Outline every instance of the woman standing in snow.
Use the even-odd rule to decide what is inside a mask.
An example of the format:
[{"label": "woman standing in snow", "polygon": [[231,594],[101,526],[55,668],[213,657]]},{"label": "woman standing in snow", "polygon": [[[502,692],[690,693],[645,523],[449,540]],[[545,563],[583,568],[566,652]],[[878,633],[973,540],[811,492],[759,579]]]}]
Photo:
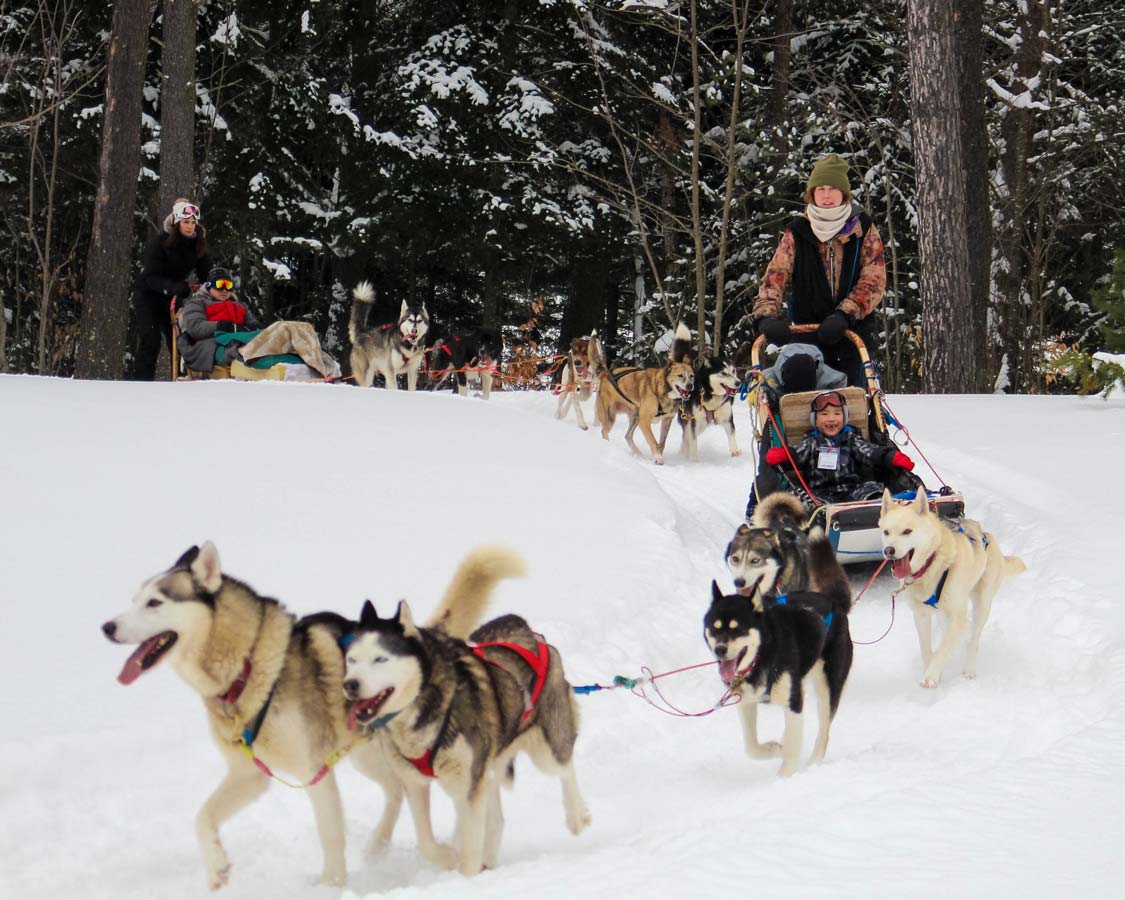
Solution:
[{"label": "woman standing in snow", "polygon": [[[783,345],[791,339],[789,324],[819,324],[815,342],[822,348],[826,364],[846,373],[849,385],[865,385],[864,374],[858,353],[844,335],[851,328],[868,344],[874,337],[874,319],[868,318],[882,300],[886,284],[884,245],[872,220],[852,201],[847,161],[834,153],[817,161],[807,182],[805,210],[789,223],[766,270],[752,313],[756,330],[774,344]],[[787,304],[784,297],[788,286],[790,295]]]},{"label": "woman standing in snow", "polygon": [[197,283],[205,281],[211,268],[204,228],[200,223],[201,213],[199,208],[185,198],[176,199],[172,212],[163,221],[163,233],[152,238],[145,247],[141,271],[134,284],[133,306],[138,345],[133,368],[133,380],[154,380],[161,339],[171,349],[170,301],[174,298],[182,301],[192,293],[188,278],[194,271]]}]

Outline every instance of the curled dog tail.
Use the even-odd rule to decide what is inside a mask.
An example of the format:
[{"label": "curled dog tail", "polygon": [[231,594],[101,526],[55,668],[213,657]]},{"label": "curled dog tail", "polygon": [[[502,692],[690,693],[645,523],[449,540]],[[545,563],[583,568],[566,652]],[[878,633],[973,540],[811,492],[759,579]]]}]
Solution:
[{"label": "curled dog tail", "polygon": [[795,531],[803,531],[808,513],[801,501],[791,494],[784,491],[776,491],[761,499],[753,514],[753,524],[757,527],[778,529],[789,528]]},{"label": "curled dog tail", "polygon": [[818,525],[809,532],[809,568],[811,588],[829,597],[834,611],[847,615],[852,608],[852,596],[851,585],[836,556],[830,541],[823,530]]},{"label": "curled dog tail", "polygon": [[492,591],[498,581],[505,578],[526,576],[526,563],[514,550],[500,545],[481,545],[470,552],[457,569],[441,601],[427,623],[427,627],[438,628],[454,638],[465,639],[480,624],[491,598]]},{"label": "curled dog tail", "polygon": [[365,329],[370,308],[375,299],[375,293],[373,285],[365,280],[357,284],[353,291],[353,302],[349,326],[349,337],[353,345],[357,340],[359,332]]}]

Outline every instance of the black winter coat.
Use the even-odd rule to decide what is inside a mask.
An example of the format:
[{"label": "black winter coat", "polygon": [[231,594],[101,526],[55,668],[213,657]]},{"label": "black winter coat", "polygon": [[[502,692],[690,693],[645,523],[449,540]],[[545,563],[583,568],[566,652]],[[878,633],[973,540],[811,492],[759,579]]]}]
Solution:
[{"label": "black winter coat", "polygon": [[171,246],[164,246],[167,234],[161,234],[152,238],[146,245],[142,260],[142,268],[134,283],[136,294],[149,300],[170,299],[179,283],[191,280],[190,275],[194,272],[199,283],[205,282],[211,269],[211,262],[208,255],[197,256],[197,238],[186,239],[177,233]]}]

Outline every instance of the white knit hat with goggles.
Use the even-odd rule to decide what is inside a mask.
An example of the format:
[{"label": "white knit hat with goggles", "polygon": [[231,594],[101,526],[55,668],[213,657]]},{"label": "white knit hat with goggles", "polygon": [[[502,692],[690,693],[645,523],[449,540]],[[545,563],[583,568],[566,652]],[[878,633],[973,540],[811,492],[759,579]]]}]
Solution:
[{"label": "white knit hat with goggles", "polygon": [[178,223],[190,219],[201,221],[202,217],[202,213],[198,206],[187,201],[182,200],[175,203],[173,207],[172,214],[173,223]]},{"label": "white knit hat with goggles", "polygon": [[849,410],[843,394],[835,390],[819,392],[811,401],[809,419],[811,426],[815,427],[816,414],[829,406],[836,406],[842,409],[844,423],[845,427],[849,421]]}]

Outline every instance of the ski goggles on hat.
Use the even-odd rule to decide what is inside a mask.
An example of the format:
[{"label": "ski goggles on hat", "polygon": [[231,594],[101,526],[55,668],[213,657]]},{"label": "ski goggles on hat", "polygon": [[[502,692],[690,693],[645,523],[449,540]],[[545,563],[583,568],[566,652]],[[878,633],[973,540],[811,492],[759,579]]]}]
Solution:
[{"label": "ski goggles on hat", "polygon": [[819,412],[830,406],[834,406],[842,408],[846,405],[844,398],[838,391],[829,391],[820,394],[813,398],[811,405],[813,412]]},{"label": "ski goggles on hat", "polygon": [[189,219],[193,219],[200,221],[202,217],[201,210],[196,206],[192,204],[177,204],[173,209],[173,221],[177,222]]},{"label": "ski goggles on hat", "polygon": [[231,290],[233,287],[233,281],[226,278],[219,278],[213,283],[213,287],[219,290]]}]

